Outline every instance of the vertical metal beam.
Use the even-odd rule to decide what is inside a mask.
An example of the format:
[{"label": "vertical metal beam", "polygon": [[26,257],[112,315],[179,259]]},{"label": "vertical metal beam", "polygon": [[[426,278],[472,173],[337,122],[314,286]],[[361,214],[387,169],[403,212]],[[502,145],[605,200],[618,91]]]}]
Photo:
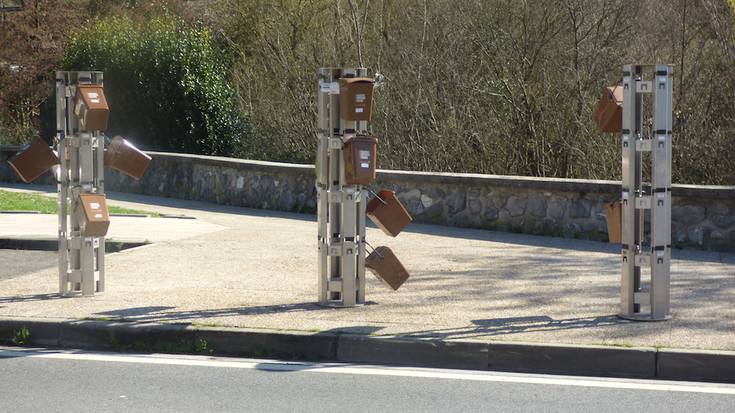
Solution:
[{"label": "vertical metal beam", "polygon": [[317,72],[319,77],[318,98],[318,120],[316,168],[316,181],[318,228],[317,240],[318,244],[318,280],[319,302],[325,304],[329,301],[328,288],[330,275],[329,268],[329,243],[330,237],[328,225],[329,221],[329,192],[330,187],[329,174],[329,140],[332,133],[332,127],[330,119],[330,86],[333,81],[333,71],[329,69],[321,69]]},{"label": "vertical metal beam", "polygon": [[654,104],[654,140],[652,144],[652,190],[651,223],[651,315],[652,319],[665,319],[669,317],[670,303],[670,293],[671,221],[671,199],[670,195],[671,183],[670,156],[672,140],[672,93],[673,71],[671,67],[664,65],[656,65],[653,82]]},{"label": "vertical metal beam", "polygon": [[58,226],[59,290],[61,295],[66,295],[69,290],[69,284],[67,274],[69,264],[68,243],[68,223],[67,218],[68,214],[67,207],[69,177],[68,173],[69,169],[68,160],[69,154],[68,141],[66,140],[67,122],[66,118],[67,108],[66,88],[67,76],[62,72],[56,72],[56,139],[57,153],[60,161],[57,186],[58,192],[58,197],[57,197],[59,209],[58,216]]},{"label": "vertical metal beam", "polygon": [[[99,132],[94,133],[96,145],[94,149],[94,153],[96,165],[95,172],[95,185],[98,194],[105,194],[104,171],[104,153],[105,143],[104,136]],[[95,263],[94,268],[96,275],[96,292],[105,292],[105,267],[106,237],[99,237],[95,251]]]},{"label": "vertical metal beam", "polygon": [[637,158],[635,145],[637,133],[636,114],[636,79],[633,66],[627,64],[623,69],[623,89],[622,138],[621,142],[622,150],[622,229],[621,233],[622,249],[621,307],[621,315],[630,315],[634,313],[635,299],[634,300],[636,271],[635,260],[637,246],[635,218],[636,212],[635,208],[637,169]]},{"label": "vertical metal beam", "polygon": [[366,242],[366,217],[367,195],[367,190],[360,190],[359,201],[357,207],[358,231],[358,236],[359,242],[358,246],[357,269],[357,304],[365,304],[365,290],[366,286],[365,273],[365,259],[367,255]]}]

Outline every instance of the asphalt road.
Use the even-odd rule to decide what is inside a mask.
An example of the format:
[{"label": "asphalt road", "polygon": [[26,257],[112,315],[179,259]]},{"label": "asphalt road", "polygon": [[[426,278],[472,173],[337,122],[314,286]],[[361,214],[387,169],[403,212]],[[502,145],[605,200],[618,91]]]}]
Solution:
[{"label": "asphalt road", "polygon": [[73,411],[78,412],[267,412],[271,411],[316,412],[398,412],[431,411],[448,412],[495,411],[506,412],[575,411],[596,413],[634,411],[659,412],[735,412],[735,385],[568,377],[555,376],[331,364],[293,363],[273,361],[195,356],[140,355],[67,351],[0,348],[0,412],[22,411],[45,412]]},{"label": "asphalt road", "polygon": [[57,251],[40,251],[18,250],[0,249],[0,280],[13,278],[45,269],[58,266]]}]

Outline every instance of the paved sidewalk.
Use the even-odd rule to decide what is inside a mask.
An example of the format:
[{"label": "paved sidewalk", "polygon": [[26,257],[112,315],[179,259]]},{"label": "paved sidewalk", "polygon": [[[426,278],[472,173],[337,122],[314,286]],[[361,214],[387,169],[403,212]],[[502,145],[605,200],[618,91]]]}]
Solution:
[{"label": "paved sidewalk", "polygon": [[[558,343],[624,345],[735,350],[735,254],[675,250],[672,268],[672,321],[652,323],[632,323],[616,318],[620,279],[618,247],[604,243],[414,224],[394,240],[374,228],[367,229],[371,245],[390,245],[413,276],[395,293],[369,275],[366,295],[369,305],[348,309],[324,308],[316,305],[316,228],[314,216],[247,209],[180,200],[111,193],[107,196],[119,206],[197,217],[197,221],[172,219],[168,225],[206,224],[207,230],[166,239],[147,247],[122,251],[107,257],[107,293],[90,298],[58,298],[56,269],[47,269],[0,281],[0,317],[92,318],[307,331],[340,331],[385,336],[437,337],[445,339],[504,340]],[[17,216],[9,215],[0,222],[5,234]],[[155,226],[142,225],[148,239],[155,239]]]},{"label": "paved sidewalk", "polygon": [[[162,212],[157,207],[155,212],[172,215],[172,217],[164,218],[141,217],[135,216],[111,216],[111,222],[107,238],[120,241],[137,241],[156,242],[178,240],[221,230],[227,228],[222,226],[195,219],[186,219],[191,217],[183,216],[179,211],[166,208]],[[20,213],[4,214],[0,213],[0,238],[22,238],[26,239],[49,238],[57,239],[58,215],[27,213]],[[31,191],[36,193],[55,197],[55,188],[43,186],[43,191]],[[28,186],[13,185],[8,187],[0,187],[0,189],[11,191],[27,191]],[[112,202],[112,205],[125,206],[133,204],[123,202]]]}]

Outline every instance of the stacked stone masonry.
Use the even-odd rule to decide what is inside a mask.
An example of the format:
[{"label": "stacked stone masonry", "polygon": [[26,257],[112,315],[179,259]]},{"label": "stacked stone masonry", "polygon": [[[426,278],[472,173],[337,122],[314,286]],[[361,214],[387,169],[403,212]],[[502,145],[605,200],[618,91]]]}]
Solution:
[{"label": "stacked stone masonry", "polygon": [[[543,235],[607,241],[607,228],[603,205],[620,197],[620,182],[545,178],[397,171],[379,171],[373,190],[388,188],[394,190],[417,222]],[[306,213],[314,213],[316,206],[313,166],[192,155],[150,152],[153,161],[142,181],[136,181],[112,170],[106,170],[106,190],[211,202],[237,206]],[[673,185],[672,240],[674,247],[707,249],[721,251],[735,251],[735,187]],[[5,161],[17,150],[8,147],[0,149],[0,181],[19,182]],[[45,174],[37,183],[53,184],[51,174]]]}]

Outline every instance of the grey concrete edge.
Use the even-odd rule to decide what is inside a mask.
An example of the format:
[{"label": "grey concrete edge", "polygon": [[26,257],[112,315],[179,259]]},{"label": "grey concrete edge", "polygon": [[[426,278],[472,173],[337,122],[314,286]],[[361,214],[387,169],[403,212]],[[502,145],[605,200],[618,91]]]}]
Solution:
[{"label": "grey concrete edge", "polygon": [[[58,238],[40,236],[36,237],[30,236],[6,236],[0,238],[0,249],[26,250],[39,251],[58,251]],[[117,239],[107,238],[105,246],[108,253],[112,253],[148,245],[152,243],[144,239]]]},{"label": "grey concrete edge", "polygon": [[[377,175],[379,181],[411,182],[472,185],[481,186],[495,186],[512,188],[553,190],[577,192],[620,194],[621,189],[620,181],[553,178],[520,176],[433,172],[390,170],[379,169]],[[149,155],[164,159],[168,158],[201,163],[216,166],[288,174],[312,174],[315,166],[311,164],[299,164],[263,161],[201,155],[148,151]],[[673,196],[688,196],[732,199],[735,195],[735,186],[714,186],[673,184],[672,189]]]},{"label": "grey concrete edge", "polygon": [[[735,351],[722,351],[659,349],[651,347],[626,347],[508,342],[485,342],[391,337],[385,338],[333,332],[319,333],[251,329],[84,319],[80,320],[0,317],[0,343],[102,350],[199,354],[282,359],[401,365],[405,366],[554,374],[562,374],[636,378],[654,378],[699,381],[735,382]],[[28,333],[23,339],[21,331],[26,328]]]}]

